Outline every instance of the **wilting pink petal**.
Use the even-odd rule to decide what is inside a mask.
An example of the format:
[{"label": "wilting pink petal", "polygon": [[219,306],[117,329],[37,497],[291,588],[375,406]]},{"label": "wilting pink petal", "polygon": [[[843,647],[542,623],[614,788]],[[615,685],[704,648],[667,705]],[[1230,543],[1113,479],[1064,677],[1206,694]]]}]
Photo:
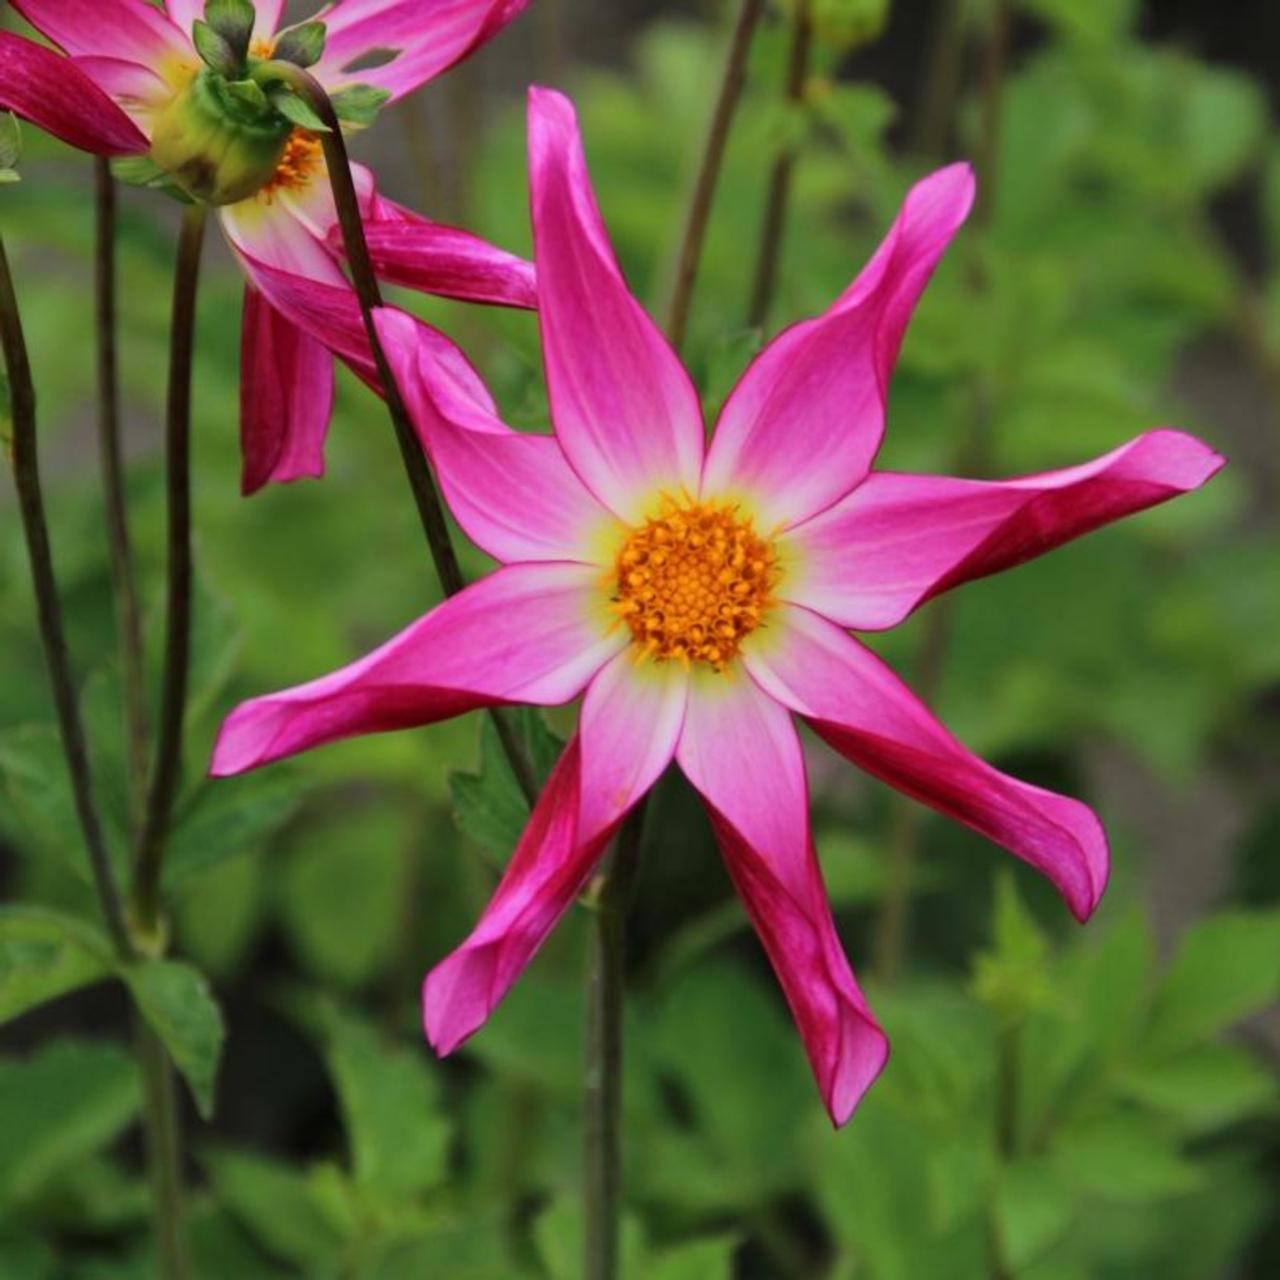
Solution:
[{"label": "wilting pink petal", "polygon": [[[431,294],[467,301],[533,309],[538,305],[534,265],[460,229],[427,220],[385,199],[377,200],[377,219],[365,223],[365,237],[377,276],[389,282]],[[327,241],[334,252],[343,252],[340,228],[332,227]]]},{"label": "wilting pink petal", "polygon": [[729,675],[702,671],[694,675],[677,760],[707,804],[726,864],[777,974],[800,1031],[822,1096],[836,1125],[844,1124],[885,1063],[889,1045],[861,994],[837,936],[809,828],[807,788],[801,747],[788,711],[763,692],[745,673],[738,669]]},{"label": "wilting pink petal", "polygon": [[270,483],[324,475],[324,444],[330,420],[334,390],[333,357],[324,345],[301,330],[270,305],[252,285],[246,285],[241,345],[240,424],[243,461],[242,492],[247,495]]},{"label": "wilting pink petal", "polygon": [[827,312],[784,331],[753,362],[723,407],[706,460],[701,491],[708,495],[729,494],[745,498],[763,528],[787,527],[805,520],[844,496],[865,477],[883,434],[888,383],[910,315],[933,270],[971,207],[974,187],[971,169],[962,164],[942,169],[916,185],[908,194],[893,228],[863,271]]},{"label": "wilting pink petal", "polygon": [[674,352],[628,290],[608,240],[591,187],[574,110],[568,99],[550,90],[532,88],[529,95],[529,161],[541,329],[552,422],[569,461],[596,496],[625,521],[639,522],[661,492],[696,494],[702,453],[703,426],[697,394]]},{"label": "wilting pink petal", "polygon": [[542,795],[499,887],[470,937],[427,976],[423,992],[424,1020],[428,1038],[441,1056],[449,1053],[484,1023],[584,886],[608,841],[633,805],[646,793],[671,758],[682,724],[687,681],[681,668],[638,672],[631,654],[622,653],[593,679],[584,701],[580,733],[567,748]]},{"label": "wilting pink petal", "polygon": [[313,71],[330,90],[358,82],[384,88],[398,99],[452,66],[495,35],[526,8],[530,0],[341,0],[322,14],[328,34],[324,55]]},{"label": "wilting pink petal", "polygon": [[1012,567],[1103,525],[1199,487],[1224,465],[1224,459],[1194,437],[1170,429],[1151,431],[1092,462],[1067,469],[998,482],[884,472],[873,473],[847,498],[788,534],[782,544],[786,559],[795,566],[778,587],[779,594],[852,629],[871,630],[893,626],[926,600],[961,583]]},{"label": "wilting pink petal", "polygon": [[148,149],[148,141],[131,121],[91,79],[68,59],[36,43],[0,29],[0,107],[12,111],[74,147],[96,154],[109,155],[141,154]]},{"label": "wilting pink petal", "polygon": [[1096,816],[1086,805],[1005,776],[965,749],[880,659],[834,624],[803,608],[783,605],[771,615],[769,630],[756,633],[744,648],[744,665],[768,693],[806,718],[819,735],[861,768],[941,813],[962,822],[1034,866],[1055,884],[1078,919],[1085,920],[1096,907],[1107,882],[1109,861],[1106,837]]},{"label": "wilting pink petal", "polygon": [[215,747],[211,775],[232,775],[343,737],[428,724],[483,706],[509,702],[555,704],[570,701],[626,642],[615,630],[611,635],[599,601],[598,568],[567,564],[540,564],[503,567],[440,605],[373,653],[337,672],[298,687],[241,704],[225,721]]},{"label": "wilting pink petal", "polygon": [[[497,418],[492,406],[476,400],[471,383],[460,382],[440,355],[439,347],[422,341],[422,322],[394,309],[380,308],[376,315],[380,339],[423,446],[433,461],[447,504],[469,537],[486,552],[503,562],[565,560],[600,563],[606,555],[604,532],[613,519],[586,489],[566,461],[554,436],[515,433]],[[452,369],[466,358],[456,351]]]},{"label": "wilting pink petal", "polygon": [[13,0],[13,7],[43,35],[71,55],[112,58],[145,65],[172,80],[182,69],[196,66],[199,61],[187,36],[165,13],[142,0]]},{"label": "wilting pink petal", "polygon": [[[285,0],[252,0],[257,15],[253,33],[255,39],[265,39],[274,34],[279,23],[280,15],[285,5]],[[204,18],[206,0],[165,0],[165,6],[173,22],[189,35],[195,20]]]}]

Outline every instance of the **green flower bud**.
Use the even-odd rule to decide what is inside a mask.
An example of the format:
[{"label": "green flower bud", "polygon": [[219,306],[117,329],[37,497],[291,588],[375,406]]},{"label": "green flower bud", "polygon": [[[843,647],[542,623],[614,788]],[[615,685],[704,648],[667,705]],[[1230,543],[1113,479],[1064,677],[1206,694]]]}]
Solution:
[{"label": "green flower bud", "polygon": [[231,204],[246,198],[265,186],[275,173],[293,125],[274,108],[260,88],[250,81],[227,81],[208,69],[202,69],[187,88],[161,112],[154,125],[150,158],[195,200],[212,205]]}]

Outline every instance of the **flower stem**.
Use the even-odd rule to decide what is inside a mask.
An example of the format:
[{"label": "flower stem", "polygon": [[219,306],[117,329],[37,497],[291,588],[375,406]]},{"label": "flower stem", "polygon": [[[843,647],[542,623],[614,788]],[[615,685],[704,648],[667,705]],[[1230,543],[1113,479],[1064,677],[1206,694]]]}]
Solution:
[{"label": "flower stem", "polygon": [[146,950],[157,944],[160,931],[160,883],[163,858],[179,781],[189,668],[192,590],[190,459],[190,407],[196,295],[206,216],[204,206],[197,203],[185,207],[180,232],[172,298],[168,400],[166,418],[166,481],[168,512],[167,554],[168,558],[166,639],[155,759],[136,856],[132,903],[135,927],[140,931]]},{"label": "flower stem", "polygon": [[95,313],[97,348],[99,448],[109,555],[118,633],[129,774],[131,814],[136,828],[140,828],[148,772],[148,737],[142,632],[135,568],[126,511],[120,436],[116,341],[116,270],[115,261],[116,193],[108,159],[98,157],[94,160],[96,224],[95,267]]},{"label": "flower stem", "polygon": [[597,874],[586,895],[593,914],[589,946],[584,1101],[584,1143],[583,1198],[585,1221],[583,1273],[585,1280],[614,1280],[617,1275],[621,1184],[622,1025],[623,1017],[624,922],[639,864],[647,804],[642,800],[625,821],[609,861]]},{"label": "flower stem", "polygon": [[143,1085],[143,1111],[148,1167],[152,1196],[153,1228],[160,1280],[186,1280],[190,1271],[185,1239],[180,1134],[175,1074],[164,1045],[142,1016],[134,1011],[135,1048],[141,1069]]},{"label": "flower stem", "polygon": [[93,794],[89,759],[66,642],[46,520],[38,461],[35,393],[15,289],[3,245],[0,240],[0,339],[9,383],[12,423],[12,467],[33,581],[39,630],[52,688],[62,745],[69,773],[77,817],[87,852],[100,908],[118,957],[127,961],[133,953],[122,902]]},{"label": "flower stem", "polygon": [[[324,88],[307,71],[285,62],[270,62],[259,71],[284,81],[319,117],[328,129],[321,139],[344,246],[374,363],[428,546],[444,593],[451,596],[462,590],[466,583],[452,541],[438,489],[377,334],[373,313],[383,302],[368,250],[359,206],[341,125]],[[489,713],[526,802],[532,807],[539,791],[537,776],[512,720],[501,708],[492,708]]]},{"label": "flower stem", "polygon": [[[748,313],[748,325],[761,328],[766,322],[773,296],[796,156],[795,146],[789,142],[778,152],[771,171],[765,215]],[[813,37],[812,0],[795,0],[785,96],[788,107],[797,108],[803,102]]]},{"label": "flower stem", "polygon": [[667,321],[667,334],[674,348],[679,352],[685,340],[689,312],[714,195],[722,165],[733,117],[740,100],[745,82],[746,62],[755,30],[764,11],[764,0],[742,0],[724,68],[719,91],[708,132],[681,243]]}]

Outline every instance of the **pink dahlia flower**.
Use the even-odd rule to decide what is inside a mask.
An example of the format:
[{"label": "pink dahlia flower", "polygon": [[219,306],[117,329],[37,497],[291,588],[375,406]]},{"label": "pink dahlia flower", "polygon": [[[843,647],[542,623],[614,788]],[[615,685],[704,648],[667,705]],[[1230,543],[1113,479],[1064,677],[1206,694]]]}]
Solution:
[{"label": "pink dahlia flower", "polygon": [[539,309],[554,436],[517,434],[502,424],[474,374],[438,359],[439,339],[400,314],[383,313],[380,331],[458,522],[501,566],[352,666],[307,684],[242,704],[223,724],[211,772],[231,775],[348,735],[411,727],[498,703],[562,704],[583,694],[578,730],[555,767],[493,899],[471,935],[425,979],[425,1032],[443,1055],[480,1028],[584,885],[623,818],[674,759],[705,802],[730,873],[783,986],[831,1117],[842,1124],[884,1064],[888,1044],[862,996],[837,937],[810,833],[806,776],[797,718],[863,769],[1002,845],[1049,877],[1081,921],[1093,911],[1108,879],[1108,846],[1099,820],[1084,804],[1003,775],[964,748],[886,665],[849,632],[889,628],[934,594],[1018,563],[1117,518],[1199,487],[1224,461],[1192,436],[1158,429],[1072,469],[992,483],[870,470],[884,429],[887,384],[913,306],[973,201],[973,175],[964,164],[940,170],[911,189],[884,243],[831,309],[780,334],[746,370],[706,444],[698,395],[676,356],[626,286],[596,206],[572,105],[556,92],[530,91],[530,161]]},{"label": "pink dahlia flower", "polygon": [[[243,97],[216,99],[217,120],[206,93],[191,103],[210,75],[193,41],[193,28],[206,12],[205,0],[168,0],[164,11],[141,0],[15,0],[14,7],[66,57],[8,33],[0,33],[0,105],[15,110],[75,146],[101,154],[149,154],[197,197],[217,205],[222,230],[248,276],[242,331],[241,435],[244,459],[242,487],[247,494],[269,482],[321,475],[333,394],[333,357],[309,314],[292,306],[297,278],[345,292],[340,234],[319,137],[276,116],[267,129],[239,118]],[[324,28],[323,53],[310,69],[342,108],[345,101],[362,120],[447,69],[502,29],[530,0],[340,0],[317,15]],[[357,163],[353,168],[376,269],[387,281],[462,300],[530,308],[536,303],[531,265],[463,231],[428,221],[378,194],[372,172]],[[281,48],[283,0],[253,0],[254,26],[247,35],[247,62],[268,60]],[[357,313],[342,354],[377,390],[377,381]]]}]

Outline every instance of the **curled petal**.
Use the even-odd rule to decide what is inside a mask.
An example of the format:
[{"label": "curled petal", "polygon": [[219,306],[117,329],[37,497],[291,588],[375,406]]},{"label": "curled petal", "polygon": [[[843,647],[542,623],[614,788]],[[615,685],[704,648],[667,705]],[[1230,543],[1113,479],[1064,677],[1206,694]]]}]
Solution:
[{"label": "curled petal", "polygon": [[328,33],[324,56],[313,70],[329,90],[358,82],[386,89],[396,99],[434,78],[493,37],[526,8],[530,0],[341,0],[322,14]]},{"label": "curled petal", "polygon": [[35,28],[70,55],[118,59],[148,67],[174,84],[199,63],[188,36],[163,12],[142,0],[14,0],[13,6]]},{"label": "curled petal", "polygon": [[771,615],[769,628],[755,633],[744,648],[744,662],[757,682],[779,701],[807,719],[818,734],[857,765],[915,799],[981,833],[1036,868],[1055,884],[1075,916],[1082,921],[1093,912],[1105,888],[1110,863],[1105,835],[1097,817],[1085,804],[1018,781],[996,770],[965,749],[880,659],[834,624],[805,609],[785,605]]},{"label": "curled petal", "polygon": [[498,419],[491,403],[476,398],[472,381],[458,379],[452,371],[467,362],[459,351],[448,361],[441,358],[439,345],[423,341],[423,325],[405,313],[381,307],[376,318],[380,340],[422,444],[434,464],[449,508],[476,545],[503,562],[538,560],[603,561],[606,531],[614,519],[598,504],[567,463],[554,436],[515,433]]},{"label": "curled petal", "polygon": [[1163,428],[1145,434],[1106,455],[1082,466],[998,482],[877,471],[837,505],[789,533],[780,545],[791,568],[778,589],[780,595],[851,629],[873,630],[893,626],[923,602],[959,584],[1012,567],[1108,523],[1200,487],[1224,464],[1224,459],[1192,436]]},{"label": "curled petal", "polygon": [[681,767],[706,802],[726,864],[782,986],[805,1045],[819,1089],[835,1124],[844,1124],[887,1060],[888,1042],[864,1001],[836,933],[809,829],[807,789],[800,743],[788,712],[739,670],[730,675],[695,674],[677,756]]},{"label": "curled petal", "polygon": [[240,424],[243,461],[242,492],[247,496],[269,483],[324,475],[324,444],[331,415],[334,385],[333,358],[323,344],[308,335],[272,307],[252,285],[246,285],[241,346]]},{"label": "curled petal", "polygon": [[515,701],[547,705],[570,701],[625,642],[616,632],[612,635],[599,598],[597,569],[565,564],[507,566],[458,593],[367,657],[324,678],[242,704],[224,722],[214,749],[212,776],[236,774],[344,737],[430,724],[479,707]]},{"label": "curled petal", "polygon": [[673,350],[627,288],[607,237],[591,186],[575,113],[568,99],[552,91],[533,87],[529,95],[529,154],[540,321],[552,420],[565,454],[592,492],[623,520],[636,524],[661,492],[696,494],[701,463],[703,429],[698,396]]},{"label": "curled petal", "polygon": [[36,43],[0,29],[0,107],[11,110],[74,147],[96,154],[115,155],[141,154],[149,148],[147,139],[113,101],[81,70],[68,59]]},{"label": "curled petal", "polygon": [[974,185],[969,167],[960,163],[938,171],[915,186],[906,197],[895,224],[866,267],[827,312],[782,332],[753,362],[723,407],[707,456],[702,485],[703,494],[739,496],[749,504],[763,527],[789,527],[809,518],[849,493],[865,476],[883,435],[888,382],[912,311],[929,278],[972,204]]},{"label": "curled petal", "polygon": [[682,669],[638,671],[629,652],[622,652],[594,678],[584,701],[581,732],[569,745],[546,786],[499,887],[470,937],[427,976],[422,995],[427,1037],[440,1055],[447,1055],[483,1024],[585,885],[606,844],[634,804],[648,790],[672,756],[683,717],[686,682]]}]

